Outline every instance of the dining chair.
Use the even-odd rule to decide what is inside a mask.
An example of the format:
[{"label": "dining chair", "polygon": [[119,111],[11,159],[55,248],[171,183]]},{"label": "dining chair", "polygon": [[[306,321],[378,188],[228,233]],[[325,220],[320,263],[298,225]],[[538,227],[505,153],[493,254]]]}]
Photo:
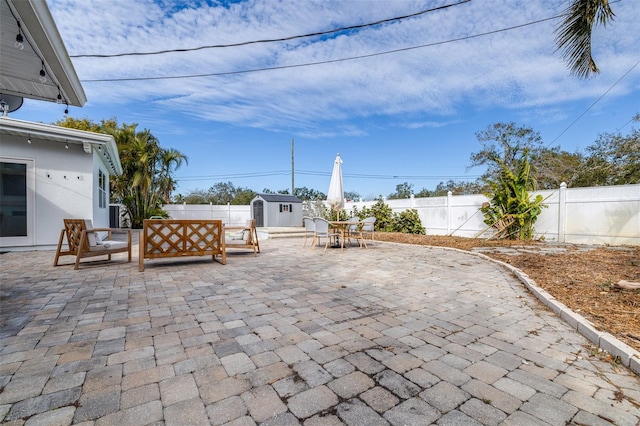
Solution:
[{"label": "dining chair", "polygon": [[374,236],[375,225],[376,219],[375,217],[368,217],[362,220],[362,224],[360,228],[360,237],[362,238],[362,242],[367,249],[366,239],[368,235],[372,243],[375,241]]},{"label": "dining chair", "polygon": [[362,247],[362,243],[360,229],[361,226],[360,219],[358,216],[347,219],[347,222],[352,222],[354,223],[347,226],[347,231],[346,236],[350,245],[352,237],[358,242],[360,247]]},{"label": "dining chair", "polygon": [[323,218],[317,217],[313,219],[315,226],[314,238],[312,244],[314,250],[317,240],[319,244],[321,238],[326,238],[325,248],[325,252],[332,238],[335,240],[340,234],[330,230],[330,222]]},{"label": "dining chair", "polygon": [[315,223],[312,217],[306,216],[305,216],[301,219],[303,219],[303,223],[305,230],[303,248],[306,246],[308,236],[309,237],[311,237],[313,242],[313,240],[315,235]]}]

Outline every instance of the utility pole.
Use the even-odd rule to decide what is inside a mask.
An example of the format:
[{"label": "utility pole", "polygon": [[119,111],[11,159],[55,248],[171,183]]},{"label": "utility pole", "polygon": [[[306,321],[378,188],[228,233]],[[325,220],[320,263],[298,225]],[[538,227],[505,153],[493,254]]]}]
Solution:
[{"label": "utility pole", "polygon": [[294,182],[294,140],[292,137],[291,144],[291,171],[292,169],[291,176],[291,195],[295,195],[294,190],[295,189]]}]

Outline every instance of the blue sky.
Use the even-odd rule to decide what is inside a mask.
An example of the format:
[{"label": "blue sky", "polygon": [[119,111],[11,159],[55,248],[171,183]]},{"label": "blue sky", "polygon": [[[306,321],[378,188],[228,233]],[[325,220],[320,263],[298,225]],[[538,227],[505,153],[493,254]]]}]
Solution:
[{"label": "blue sky", "polygon": [[[291,187],[291,140],[295,139],[295,184],[327,193],[334,157],[339,152],[343,160],[344,188],[367,198],[391,194],[399,183],[410,182],[416,191],[434,188],[441,180],[474,180],[483,170],[468,169],[470,154],[481,149],[475,134],[493,123],[512,121],[539,131],[545,143],[569,151],[582,150],[604,132],[630,132],[630,119],[640,111],[640,11],[638,0],[622,0],[611,4],[617,19],[607,27],[595,30],[593,52],[602,73],[585,81],[571,76],[554,45],[555,20],[453,42],[383,54],[387,52],[473,36],[557,16],[568,4],[559,0],[514,1],[475,0],[416,17],[332,35],[159,55],[88,58],[75,55],[157,51],[288,37],[366,23],[411,14],[457,1],[363,0],[259,0],[232,2],[48,0],[48,4],[89,100],[83,108],[70,108],[69,116],[96,120],[114,117],[121,123],[136,123],[158,137],[162,146],[176,148],[188,156],[189,164],[177,170],[178,192],[207,188],[222,180],[260,192]],[[11,117],[49,123],[63,118],[63,106],[28,100]],[[176,76],[231,73],[204,77],[131,81],[93,81],[109,79]],[[251,72],[236,72],[328,61],[337,61],[317,65]],[[335,60],[377,54],[353,60]]]}]

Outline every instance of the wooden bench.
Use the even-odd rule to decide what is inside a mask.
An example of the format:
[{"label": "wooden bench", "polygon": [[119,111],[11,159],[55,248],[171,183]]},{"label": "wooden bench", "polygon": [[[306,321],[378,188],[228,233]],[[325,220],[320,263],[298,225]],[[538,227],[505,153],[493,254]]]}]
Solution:
[{"label": "wooden bench", "polygon": [[247,220],[245,227],[228,227],[224,230],[235,230],[240,231],[232,235],[225,238],[225,250],[237,248],[248,249],[253,250],[255,257],[260,251],[258,236],[255,224],[255,219]]},{"label": "wooden bench", "polygon": [[[128,262],[131,262],[131,248],[132,246],[130,230],[125,229],[107,228],[94,228],[90,219],[63,219],[64,225],[64,229],[61,230],[55,258],[53,266],[57,266],[61,256],[72,255],[76,257],[74,269],[79,269],[80,259],[89,257],[102,256],[107,256],[107,260],[111,260],[111,255],[117,253],[124,252],[128,252]],[[115,241],[111,240],[112,234],[117,233],[127,233],[127,241]],[[63,242],[66,236],[68,246],[68,250],[63,250]],[[106,233],[107,238],[103,241],[100,237],[99,232]]]},{"label": "wooden bench", "polygon": [[[139,249],[139,270],[144,272],[144,259],[211,255],[214,260],[226,265],[225,241],[224,236],[224,227],[221,220],[185,220],[163,219],[148,219],[143,221],[143,228],[140,234]],[[216,256],[221,256],[220,260],[216,260]]]}]

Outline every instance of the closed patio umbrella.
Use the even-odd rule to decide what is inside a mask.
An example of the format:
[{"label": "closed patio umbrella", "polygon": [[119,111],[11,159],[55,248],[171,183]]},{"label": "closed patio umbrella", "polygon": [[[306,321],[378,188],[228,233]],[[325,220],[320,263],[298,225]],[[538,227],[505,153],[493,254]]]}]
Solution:
[{"label": "closed patio umbrella", "polygon": [[336,159],[335,159],[327,197],[327,202],[332,210],[338,211],[338,219],[339,217],[339,212],[343,209],[345,204],[342,173],[341,167],[342,161],[338,152]]}]

